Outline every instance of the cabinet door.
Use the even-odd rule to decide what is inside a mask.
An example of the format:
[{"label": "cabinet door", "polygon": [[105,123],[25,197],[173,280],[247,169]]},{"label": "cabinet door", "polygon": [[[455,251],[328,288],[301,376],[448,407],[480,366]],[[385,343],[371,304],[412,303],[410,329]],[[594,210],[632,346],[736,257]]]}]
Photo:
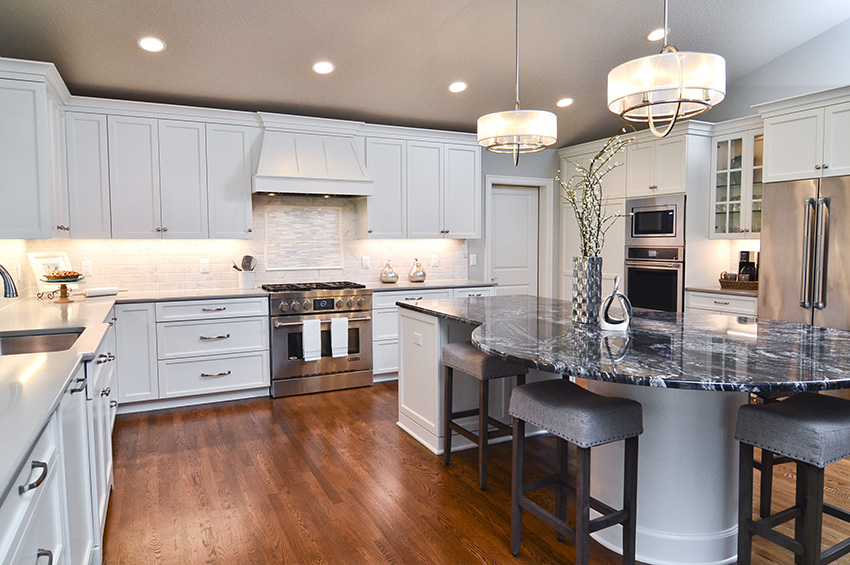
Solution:
[{"label": "cabinet door", "polygon": [[405,238],[407,234],[407,216],[406,141],[370,138],[366,142],[367,169],[374,182],[374,194],[366,198],[367,210],[367,238]]},{"label": "cabinet door", "polygon": [[51,238],[66,239],[70,237],[70,223],[66,159],[65,113],[61,102],[53,97],[48,97],[48,102],[50,162],[51,210]]},{"label": "cabinet door", "polygon": [[655,185],[655,161],[654,154],[655,146],[654,142],[642,142],[628,146],[626,150],[627,154],[626,166],[627,170],[627,195],[631,197],[647,196],[655,193],[651,187]]},{"label": "cabinet door", "polygon": [[107,117],[102,115],[71,112],[65,114],[69,203],[71,236],[75,238],[108,239],[112,236],[110,202],[107,133]]},{"label": "cabinet door", "polygon": [[825,133],[823,165],[823,176],[841,176],[850,174],[850,102],[826,107],[825,111],[824,122]]},{"label": "cabinet door", "polygon": [[42,83],[0,79],[0,203],[0,238],[25,238],[34,239],[49,238],[51,234],[50,211],[51,213],[48,137],[48,112],[46,88]]},{"label": "cabinet door", "polygon": [[765,149],[764,183],[820,177],[823,151],[824,109],[814,109],[768,118],[764,121]]},{"label": "cabinet door", "polygon": [[115,238],[159,238],[162,226],[161,220],[159,152],[157,119],[108,116],[108,144],[112,226],[112,233]]},{"label": "cabinet door", "polygon": [[475,146],[446,144],[445,149],[445,177],[444,222],[445,237],[459,239],[479,238],[481,221],[481,170],[480,147]]},{"label": "cabinet door", "polygon": [[426,142],[407,142],[407,224],[408,238],[443,238],[443,205],[442,198],[444,177],[443,176],[443,144]]},{"label": "cabinet door", "polygon": [[199,239],[208,237],[207,174],[207,162],[205,124],[167,120],[158,120],[159,144],[160,188],[162,223],[162,234],[164,238],[190,238]]},{"label": "cabinet door", "polygon": [[655,179],[653,193],[685,193],[686,141],[685,137],[663,139],[655,142],[655,148]]},{"label": "cabinet door", "polygon": [[252,238],[252,219],[251,184],[261,137],[260,128],[206,124],[208,201],[209,211],[209,238]]},{"label": "cabinet door", "polygon": [[156,333],[154,307],[153,302],[144,304],[134,304],[116,305],[116,349],[119,398],[121,404],[155,399],[159,398],[158,381],[156,371]]}]

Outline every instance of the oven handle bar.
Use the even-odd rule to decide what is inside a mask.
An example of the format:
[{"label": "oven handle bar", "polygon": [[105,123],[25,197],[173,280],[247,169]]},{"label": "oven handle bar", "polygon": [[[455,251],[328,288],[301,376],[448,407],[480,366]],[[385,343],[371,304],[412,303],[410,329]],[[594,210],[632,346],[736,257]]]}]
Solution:
[{"label": "oven handle bar", "polygon": [[683,268],[683,262],[645,261],[625,260],[625,266],[630,267],[635,267],[653,269],[661,269],[668,270],[675,269],[677,270]]},{"label": "oven handle bar", "polygon": [[[304,321],[288,322],[280,322],[274,321],[274,328],[277,329],[283,327],[302,325]],[[357,318],[348,318],[348,322],[361,322],[370,321],[372,317],[361,317]],[[320,323],[323,324],[330,324],[331,320],[321,320]]]}]

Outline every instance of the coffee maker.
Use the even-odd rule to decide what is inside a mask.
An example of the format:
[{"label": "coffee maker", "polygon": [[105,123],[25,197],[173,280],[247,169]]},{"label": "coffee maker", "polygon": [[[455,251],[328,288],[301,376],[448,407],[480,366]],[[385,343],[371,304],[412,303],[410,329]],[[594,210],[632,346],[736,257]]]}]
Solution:
[{"label": "coffee maker", "polygon": [[759,253],[755,251],[740,251],[738,270],[739,280],[758,281],[758,271]]}]

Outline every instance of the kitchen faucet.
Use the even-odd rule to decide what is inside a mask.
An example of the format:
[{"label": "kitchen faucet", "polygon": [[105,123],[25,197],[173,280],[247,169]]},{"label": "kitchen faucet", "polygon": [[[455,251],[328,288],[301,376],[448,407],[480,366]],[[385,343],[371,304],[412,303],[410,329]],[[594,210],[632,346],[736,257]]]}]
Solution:
[{"label": "kitchen faucet", "polygon": [[14,298],[18,296],[17,290],[11,275],[1,264],[0,266],[0,277],[3,281],[4,291],[3,298]]}]

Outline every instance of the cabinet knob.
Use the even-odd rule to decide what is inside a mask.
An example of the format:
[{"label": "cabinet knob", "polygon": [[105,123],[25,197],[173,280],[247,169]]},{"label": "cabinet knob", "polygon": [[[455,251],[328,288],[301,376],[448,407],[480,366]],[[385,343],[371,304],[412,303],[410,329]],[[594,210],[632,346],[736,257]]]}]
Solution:
[{"label": "cabinet knob", "polygon": [[101,390],[101,393],[100,391],[101,396],[109,396],[111,393],[111,387],[107,387],[107,388]]},{"label": "cabinet knob", "polygon": [[157,232],[161,232],[162,230],[162,228],[158,227],[154,230]]},{"label": "cabinet knob", "polygon": [[822,165],[818,164],[816,164],[815,167],[816,170],[820,170],[822,167]]},{"label": "cabinet knob", "polygon": [[110,407],[113,408],[114,408],[118,406],[118,402],[115,400],[111,400],[109,404]]},{"label": "cabinet knob", "polygon": [[164,232],[166,232],[169,230],[167,229],[169,228],[166,227],[162,228],[163,233]]},{"label": "cabinet knob", "polygon": [[827,164],[823,164],[822,167],[824,170],[827,169],[828,169],[829,165]]},{"label": "cabinet knob", "polygon": [[372,229],[368,229],[367,232],[368,233],[373,233],[373,230]]},{"label": "cabinet knob", "polygon": [[250,228],[250,226],[247,230],[248,233],[252,233],[253,232],[253,228]]}]

